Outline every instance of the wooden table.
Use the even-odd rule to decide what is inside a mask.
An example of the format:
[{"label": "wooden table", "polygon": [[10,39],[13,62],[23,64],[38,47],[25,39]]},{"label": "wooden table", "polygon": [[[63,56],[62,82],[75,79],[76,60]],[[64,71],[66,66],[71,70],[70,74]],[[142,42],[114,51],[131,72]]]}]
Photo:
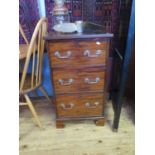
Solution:
[{"label": "wooden table", "polygon": [[27,53],[29,46],[30,45],[24,44],[20,44],[19,47],[19,60],[26,58]]}]

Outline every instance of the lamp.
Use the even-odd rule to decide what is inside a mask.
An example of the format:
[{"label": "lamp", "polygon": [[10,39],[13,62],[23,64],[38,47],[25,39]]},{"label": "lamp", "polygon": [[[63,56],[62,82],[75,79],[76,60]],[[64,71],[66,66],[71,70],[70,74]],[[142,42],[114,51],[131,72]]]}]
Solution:
[{"label": "lamp", "polygon": [[64,3],[65,3],[65,0],[54,0],[55,4],[54,2],[54,7],[52,12],[53,26],[59,24],[66,23],[70,22],[70,19],[68,10]]}]

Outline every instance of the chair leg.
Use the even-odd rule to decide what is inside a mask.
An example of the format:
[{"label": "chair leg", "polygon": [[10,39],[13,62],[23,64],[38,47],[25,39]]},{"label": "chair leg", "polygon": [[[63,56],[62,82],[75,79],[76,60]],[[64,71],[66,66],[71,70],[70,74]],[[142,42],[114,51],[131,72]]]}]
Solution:
[{"label": "chair leg", "polygon": [[47,93],[43,86],[40,86],[39,88],[40,90],[47,99],[51,105],[51,101],[52,102]]},{"label": "chair leg", "polygon": [[25,94],[24,96],[25,96],[26,101],[29,108],[32,113],[32,114],[36,120],[39,127],[42,128],[42,126],[37,114],[35,109],[29,97],[27,97],[29,96]]}]

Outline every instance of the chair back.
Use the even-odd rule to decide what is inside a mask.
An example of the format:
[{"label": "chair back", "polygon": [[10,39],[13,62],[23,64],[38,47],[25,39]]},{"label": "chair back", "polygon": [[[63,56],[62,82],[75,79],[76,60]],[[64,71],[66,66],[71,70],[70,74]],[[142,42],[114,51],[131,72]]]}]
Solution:
[{"label": "chair back", "polygon": [[20,23],[19,25],[19,30],[26,44],[28,45],[29,43],[27,38],[21,25]]},{"label": "chair back", "polygon": [[[47,32],[47,19],[44,17],[40,19],[36,26],[31,39],[27,53],[27,54],[23,70],[21,77],[20,86],[20,93],[22,93],[26,91],[30,91],[35,89],[41,85],[42,81],[42,69],[43,57],[44,47],[45,41],[43,37],[44,37]],[[30,84],[28,88],[23,86],[26,85],[26,78],[28,74],[28,69],[30,73]],[[28,43],[27,39],[25,39],[26,43]],[[32,59],[32,63],[31,64],[30,59]],[[24,39],[24,34],[23,37]]]}]

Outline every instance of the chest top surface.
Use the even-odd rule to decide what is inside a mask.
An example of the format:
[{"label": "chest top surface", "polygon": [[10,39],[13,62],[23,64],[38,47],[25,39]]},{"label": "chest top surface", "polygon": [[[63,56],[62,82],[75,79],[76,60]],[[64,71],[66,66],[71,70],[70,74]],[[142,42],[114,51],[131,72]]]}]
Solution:
[{"label": "chest top surface", "polygon": [[57,32],[53,31],[48,33],[44,38],[46,41],[60,40],[67,39],[81,39],[98,38],[112,38],[113,36],[113,34],[111,33],[106,33],[104,27],[100,25],[94,23],[88,22],[83,22],[82,25],[82,32],[80,33],[75,32],[73,33],[65,33]]}]

